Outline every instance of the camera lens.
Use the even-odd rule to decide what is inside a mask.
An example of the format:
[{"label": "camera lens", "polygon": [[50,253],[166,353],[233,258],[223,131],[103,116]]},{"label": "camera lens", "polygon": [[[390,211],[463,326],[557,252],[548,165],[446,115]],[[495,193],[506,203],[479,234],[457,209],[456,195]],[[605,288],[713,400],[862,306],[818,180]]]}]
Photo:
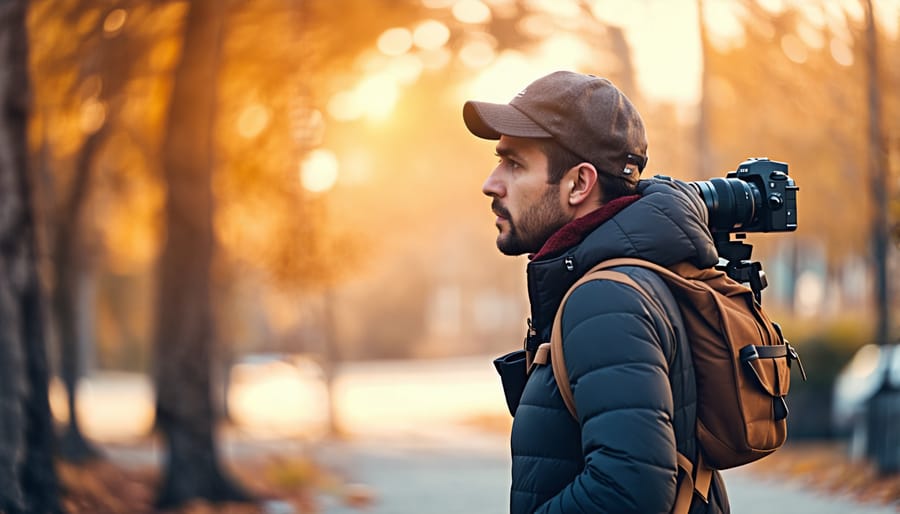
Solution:
[{"label": "camera lens", "polygon": [[759,192],[754,184],[735,178],[714,178],[707,181],[690,182],[698,191],[705,202],[709,215],[709,228],[714,231],[729,231],[750,225],[756,221],[756,205],[761,201]]}]

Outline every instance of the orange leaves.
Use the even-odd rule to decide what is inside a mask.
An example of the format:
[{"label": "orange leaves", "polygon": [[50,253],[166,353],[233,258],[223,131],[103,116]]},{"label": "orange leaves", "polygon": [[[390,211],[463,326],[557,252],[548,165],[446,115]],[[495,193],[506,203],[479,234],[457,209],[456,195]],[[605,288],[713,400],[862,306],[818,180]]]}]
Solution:
[{"label": "orange leaves", "polygon": [[[329,471],[309,457],[303,455],[270,459],[247,458],[234,471],[235,475],[257,495],[259,503],[212,503],[197,499],[168,514],[315,514],[321,512],[321,496],[331,496],[343,504],[354,509],[365,510],[378,501],[378,492],[364,484],[343,482],[341,477]],[[69,514],[158,514],[153,505],[158,479],[157,471],[147,468],[139,469],[125,468],[107,461],[98,461],[82,466],[77,466],[63,462],[56,464],[63,492],[63,504]]]}]

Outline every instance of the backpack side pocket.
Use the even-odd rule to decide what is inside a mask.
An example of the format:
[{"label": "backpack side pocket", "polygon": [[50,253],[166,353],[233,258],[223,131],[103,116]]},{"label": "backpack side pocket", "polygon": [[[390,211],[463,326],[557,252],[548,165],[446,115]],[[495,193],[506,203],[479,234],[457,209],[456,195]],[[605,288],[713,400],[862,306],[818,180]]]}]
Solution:
[{"label": "backpack side pocket", "polygon": [[500,376],[503,389],[506,401],[510,414],[514,417],[528,377],[527,373],[526,354],[526,350],[518,350],[502,356],[493,361],[495,368]]}]

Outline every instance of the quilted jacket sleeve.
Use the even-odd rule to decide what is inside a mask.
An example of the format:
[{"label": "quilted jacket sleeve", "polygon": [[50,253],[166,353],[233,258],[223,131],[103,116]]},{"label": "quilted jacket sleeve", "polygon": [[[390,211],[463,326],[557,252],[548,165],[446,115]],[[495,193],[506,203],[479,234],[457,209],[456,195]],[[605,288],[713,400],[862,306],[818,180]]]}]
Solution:
[{"label": "quilted jacket sleeve", "polygon": [[570,297],[565,308],[562,322],[564,355],[581,427],[584,469],[572,482],[538,509],[537,513],[668,513],[673,503],[676,492],[676,459],[675,438],[672,425],[673,403],[664,346],[673,344],[673,338],[658,308],[631,287],[605,280],[595,280],[582,285]]}]

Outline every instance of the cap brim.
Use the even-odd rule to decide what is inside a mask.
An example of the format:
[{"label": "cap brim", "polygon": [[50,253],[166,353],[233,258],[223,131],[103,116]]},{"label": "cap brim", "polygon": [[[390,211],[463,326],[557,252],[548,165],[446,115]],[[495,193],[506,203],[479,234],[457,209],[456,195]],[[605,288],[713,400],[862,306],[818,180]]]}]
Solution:
[{"label": "cap brim", "polygon": [[464,103],[463,115],[465,124],[471,133],[480,138],[495,140],[500,139],[501,135],[532,138],[551,138],[551,134],[546,131],[517,109],[509,104],[499,104],[471,101]]}]

